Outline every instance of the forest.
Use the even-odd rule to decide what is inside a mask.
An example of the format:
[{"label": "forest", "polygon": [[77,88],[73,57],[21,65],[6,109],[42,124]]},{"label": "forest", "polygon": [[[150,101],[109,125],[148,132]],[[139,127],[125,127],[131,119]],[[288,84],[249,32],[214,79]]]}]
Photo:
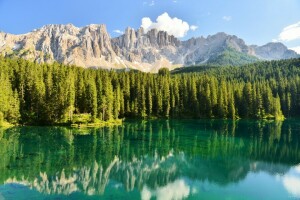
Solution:
[{"label": "forest", "polygon": [[220,119],[239,119],[243,118],[260,119],[282,119],[300,116],[300,59],[292,59],[288,60],[259,62],[240,66],[208,66],[186,67],[171,73],[165,68],[159,70],[158,74],[146,73],[132,70],[128,72],[122,71],[94,69],[86,69],[74,66],[67,66],[59,63],[41,64],[21,59],[0,58],[0,123],[7,122],[12,124],[35,125],[49,125],[63,123],[74,123],[77,117],[84,114],[90,116],[89,121],[112,121],[116,119],[131,118],[187,118]]}]

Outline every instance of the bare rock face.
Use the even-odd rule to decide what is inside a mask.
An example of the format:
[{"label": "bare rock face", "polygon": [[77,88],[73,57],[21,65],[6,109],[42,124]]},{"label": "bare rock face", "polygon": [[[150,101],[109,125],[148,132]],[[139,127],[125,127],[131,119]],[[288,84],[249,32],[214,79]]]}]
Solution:
[{"label": "bare rock face", "polygon": [[245,43],[243,40],[235,36],[228,35],[224,33],[217,33],[217,34],[210,36],[206,38],[201,37],[199,38],[193,38],[183,43],[186,52],[188,52],[189,53],[185,55],[185,58],[184,63],[189,65],[206,63],[211,57],[219,55],[221,53],[227,49],[233,49],[234,51],[241,52],[246,54],[250,54],[251,50]]},{"label": "bare rock face", "polygon": [[165,60],[169,60],[171,62],[175,58],[178,53],[178,48],[181,43],[178,39],[173,36],[169,36],[166,32],[161,31],[157,31],[156,29],[151,30],[147,33],[144,33],[144,29],[142,27],[136,31],[131,28],[127,28],[125,32],[122,36],[112,39],[112,44],[115,51],[119,57],[128,61],[135,63],[139,63],[151,64]]},{"label": "bare rock face", "polygon": [[268,43],[268,44],[261,46],[251,46],[254,48],[256,56],[262,59],[267,60],[271,60],[288,59],[298,57],[299,57],[295,51],[287,49],[287,47],[281,43]]},{"label": "bare rock face", "polygon": [[[106,29],[106,25],[90,25],[85,27],[79,28],[76,27],[71,24],[65,25],[47,25],[39,29],[23,35],[0,34],[0,41],[4,41],[6,43],[0,47],[1,54],[8,55],[14,54],[23,58],[35,60],[39,62],[48,62],[57,61],[61,63],[77,65],[87,67],[95,67],[110,68],[114,62],[116,55],[111,45],[111,39]],[[116,67],[122,67],[121,65]]]},{"label": "bare rock face", "polygon": [[287,47],[280,43],[270,43],[263,46],[247,46],[244,41],[236,36],[223,33],[219,33],[205,38],[204,37],[192,38],[186,41],[181,41],[166,32],[153,29],[146,33],[143,28],[136,30],[127,27],[123,35],[112,39],[106,29],[106,25],[99,25],[93,24],[79,28],[71,24],[66,25],[47,25],[26,34],[16,35],[0,32],[0,54],[7,56],[15,56],[43,63],[56,61],[61,63],[81,66],[86,67],[93,67],[111,69],[130,68],[148,72],[154,72],[163,67],[167,67],[171,69],[182,66],[205,63],[211,58],[219,55],[227,49],[231,49],[237,52],[256,57],[263,60],[282,59],[300,57],[297,53],[287,49]]}]

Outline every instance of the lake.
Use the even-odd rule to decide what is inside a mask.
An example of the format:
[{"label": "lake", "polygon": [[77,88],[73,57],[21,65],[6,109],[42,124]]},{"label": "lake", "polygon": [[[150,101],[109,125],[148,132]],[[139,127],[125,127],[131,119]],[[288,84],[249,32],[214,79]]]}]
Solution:
[{"label": "lake", "polygon": [[154,199],[164,200],[175,199],[300,199],[300,120],[287,120],[283,122],[273,122],[249,120],[232,121],[228,120],[170,120],[136,121],[125,121],[122,126],[106,128],[74,129],[63,127],[16,127],[4,130],[0,129],[0,200],[9,199],[128,199],[141,199],[145,200]]}]

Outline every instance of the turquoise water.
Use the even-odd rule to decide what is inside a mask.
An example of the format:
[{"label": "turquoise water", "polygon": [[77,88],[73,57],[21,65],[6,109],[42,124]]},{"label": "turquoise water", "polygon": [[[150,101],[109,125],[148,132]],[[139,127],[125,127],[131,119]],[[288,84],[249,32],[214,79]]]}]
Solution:
[{"label": "turquoise water", "polygon": [[157,199],[161,200],[178,199],[300,199],[300,121],[290,120],[283,122],[243,121],[236,122],[221,120],[158,120],[156,121],[126,121],[123,126],[109,128],[87,129],[74,129],[59,127],[17,127],[5,130],[0,130],[0,200],[7,199],[133,199]]}]

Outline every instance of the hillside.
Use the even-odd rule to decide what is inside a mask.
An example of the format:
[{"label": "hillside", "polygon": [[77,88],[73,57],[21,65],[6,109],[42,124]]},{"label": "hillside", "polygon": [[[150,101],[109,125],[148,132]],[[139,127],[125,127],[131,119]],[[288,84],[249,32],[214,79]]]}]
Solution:
[{"label": "hillside", "polygon": [[205,66],[186,68],[182,69],[198,70],[198,73],[190,73],[170,74],[168,69],[161,69],[158,74],[145,73],[138,71],[113,71],[88,69],[72,66],[66,66],[58,63],[50,64],[40,64],[20,59],[14,59],[0,58],[0,124],[4,122],[27,124],[45,124],[70,123],[74,122],[75,115],[86,114],[90,116],[89,121],[94,122],[98,120],[109,121],[121,118],[200,118],[237,119],[241,118],[262,119],[283,119],[283,117],[300,117],[299,91],[300,85],[300,59],[260,62],[253,64],[247,64],[242,67],[227,66],[223,67]]}]

